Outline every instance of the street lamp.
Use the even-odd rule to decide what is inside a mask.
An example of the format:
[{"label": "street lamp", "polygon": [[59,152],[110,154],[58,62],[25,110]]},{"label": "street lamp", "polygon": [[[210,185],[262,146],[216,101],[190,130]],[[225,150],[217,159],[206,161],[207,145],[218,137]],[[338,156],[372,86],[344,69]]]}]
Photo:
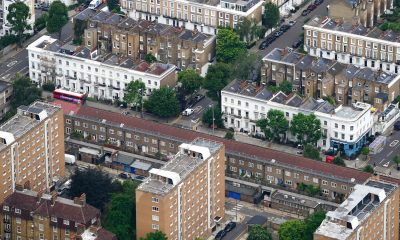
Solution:
[{"label": "street lamp", "polygon": [[209,106],[212,110],[212,132],[214,136],[214,125],[215,121],[214,112],[214,108],[212,104],[209,105]]},{"label": "street lamp", "polygon": [[143,97],[144,93],[143,95],[144,90],[145,89],[142,88],[138,89],[139,94],[140,92],[141,106],[141,118],[143,118]]}]

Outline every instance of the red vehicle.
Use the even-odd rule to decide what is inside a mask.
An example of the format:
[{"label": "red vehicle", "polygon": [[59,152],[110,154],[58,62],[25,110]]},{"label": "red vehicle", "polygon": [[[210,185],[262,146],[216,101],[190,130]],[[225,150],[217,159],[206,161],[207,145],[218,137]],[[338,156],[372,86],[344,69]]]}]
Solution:
[{"label": "red vehicle", "polygon": [[60,89],[55,89],[53,92],[53,98],[71,102],[75,103],[82,104],[85,102],[87,95],[88,94],[82,94]]}]

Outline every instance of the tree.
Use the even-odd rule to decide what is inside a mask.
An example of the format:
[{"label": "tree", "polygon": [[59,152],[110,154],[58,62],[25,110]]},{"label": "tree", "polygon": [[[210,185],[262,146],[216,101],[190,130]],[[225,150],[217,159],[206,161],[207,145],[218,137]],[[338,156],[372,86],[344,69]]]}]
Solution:
[{"label": "tree", "polygon": [[34,29],[37,33],[38,32],[45,28],[48,20],[48,15],[47,13],[43,13],[40,17],[35,20]]},{"label": "tree", "polygon": [[291,123],[290,129],[293,135],[296,136],[297,140],[302,144],[311,144],[316,145],[317,141],[321,138],[321,124],[319,119],[313,114],[307,115],[302,114],[304,113],[299,113],[295,115],[294,115],[292,120]]},{"label": "tree", "polygon": [[309,158],[316,160],[322,161],[320,160],[322,160],[318,149],[314,146],[309,144],[306,144],[304,147],[303,156]]},{"label": "tree", "polygon": [[292,89],[292,83],[286,80],[285,80],[279,85],[278,89],[284,93],[286,94],[290,94],[293,90],[292,91],[293,87]]},{"label": "tree", "polygon": [[220,92],[230,81],[231,73],[232,73],[230,65],[223,63],[219,63],[209,66],[206,76],[203,83],[203,87],[208,90],[207,95],[214,100],[219,101],[220,101],[220,96],[221,96]]},{"label": "tree", "polygon": [[334,158],[333,163],[333,164],[341,166],[346,167],[346,165],[343,159],[342,158],[337,156],[337,157]]},{"label": "tree", "polygon": [[145,108],[150,112],[159,117],[166,118],[173,117],[178,115],[180,111],[180,106],[177,98],[174,89],[166,87],[161,87],[161,88],[153,91],[151,95],[148,99],[144,104]]},{"label": "tree", "polygon": [[336,105],[335,99],[331,96],[325,96],[327,97],[323,97],[323,100],[327,101],[329,103],[334,106]]},{"label": "tree", "polygon": [[365,172],[370,173],[374,173],[374,168],[370,165],[368,165],[364,167],[363,170]]},{"label": "tree", "polygon": [[28,106],[29,105],[40,98],[41,96],[41,90],[32,84],[31,80],[27,77],[23,75],[18,74],[10,81],[12,81],[13,89],[14,94],[12,95],[11,104],[14,109],[15,109],[22,105]]},{"label": "tree", "polygon": [[270,232],[266,229],[260,225],[255,225],[251,226],[247,240],[272,240],[272,236]]},{"label": "tree", "polygon": [[28,23],[28,18],[30,18],[29,7],[25,4],[22,2],[18,1],[9,5],[8,10],[9,12],[7,16],[7,20],[11,26],[11,30],[16,33],[16,34],[18,38],[18,44],[21,48],[22,44],[24,31],[31,30],[31,26]]},{"label": "tree", "polygon": [[122,185],[122,191],[112,194],[111,200],[107,207],[104,218],[103,226],[106,229],[117,235],[117,238],[123,240],[134,240],[136,235],[135,230],[136,222],[136,218],[135,209],[136,211],[135,190],[139,183],[132,181],[125,181]]},{"label": "tree", "polygon": [[126,103],[133,105],[131,106],[136,106],[136,111],[138,111],[138,107],[141,105],[143,99],[144,93],[145,95],[146,89],[145,85],[142,81],[136,80],[135,81],[131,81],[128,85],[126,89],[126,92],[123,99]]},{"label": "tree", "polygon": [[112,178],[107,174],[97,169],[90,168],[83,170],[77,169],[71,177],[71,187],[69,192],[72,197],[77,197],[84,193],[86,194],[87,203],[99,209],[103,210],[105,206],[110,200],[111,194],[121,190],[121,186],[118,181],[112,182]]},{"label": "tree", "polygon": [[361,153],[361,154],[365,156],[365,158],[366,160],[368,156],[370,151],[368,147],[366,146],[362,148]]},{"label": "tree", "polygon": [[394,156],[393,161],[394,162],[397,164],[397,168],[399,171],[400,157],[399,155],[395,155],[397,156]]},{"label": "tree", "polygon": [[191,69],[187,69],[178,73],[178,83],[179,81],[182,85],[182,89],[183,88],[186,94],[191,94],[200,87],[203,81],[203,79],[195,70]]},{"label": "tree", "polygon": [[144,59],[146,62],[151,64],[152,63],[157,61],[157,58],[151,53],[147,53],[144,58]]},{"label": "tree", "polygon": [[107,3],[108,9],[110,12],[114,10],[118,10],[119,11],[120,9],[118,4],[118,0],[107,0]]},{"label": "tree", "polygon": [[51,3],[49,10],[49,14],[47,24],[47,31],[50,33],[58,33],[58,39],[61,39],[61,34],[63,26],[68,22],[68,10],[65,4],[58,0]]},{"label": "tree", "polygon": [[223,120],[222,117],[222,113],[220,109],[216,106],[212,107],[214,108],[209,108],[203,113],[202,117],[202,121],[203,123],[209,125],[207,126],[212,126],[213,122],[213,110],[214,112],[214,122],[215,126],[219,128],[223,128],[224,126]]},{"label": "tree", "polygon": [[228,131],[227,131],[224,138],[227,139],[234,140],[234,132],[230,130]]},{"label": "tree", "polygon": [[84,35],[84,30],[86,29],[87,25],[87,21],[85,21],[75,18],[74,21],[74,38],[73,43],[79,45],[81,44],[83,39],[82,39]]},{"label": "tree", "polygon": [[280,20],[280,16],[279,9],[274,3],[269,2],[264,5],[264,12],[262,18],[262,24],[268,29],[270,29],[276,26]]},{"label": "tree", "polygon": [[279,238],[281,240],[303,240],[304,238],[305,233],[306,229],[306,226],[304,222],[300,220],[289,220],[280,225],[278,232]]},{"label": "tree", "polygon": [[313,239],[313,235],[316,230],[321,224],[323,220],[324,220],[326,216],[326,212],[322,211],[317,211],[305,218],[304,222],[305,224],[305,228],[304,239],[308,239],[312,240]]},{"label": "tree", "polygon": [[239,36],[241,41],[247,41],[248,43],[248,40],[251,28],[252,23],[249,19],[245,17],[241,17],[235,29],[235,31]]},{"label": "tree", "polygon": [[241,53],[243,54],[237,58],[234,63],[233,69],[233,75],[236,79],[241,80],[248,80],[252,72],[259,72],[261,67],[261,63],[260,65],[261,60],[259,55],[255,53],[246,51],[246,52]]},{"label": "tree", "polygon": [[289,123],[286,119],[283,112],[279,110],[278,110],[273,109],[269,110],[267,114],[267,118],[258,120],[256,124],[264,133],[267,139],[271,141],[275,141],[280,142],[282,139],[282,135],[285,135],[287,131],[289,128]]},{"label": "tree", "polygon": [[246,46],[244,42],[240,40],[239,35],[236,33],[231,29],[222,28],[218,30],[217,36],[216,55],[217,61],[226,63],[230,63],[235,62],[233,61],[237,59],[237,56],[241,56],[242,53],[247,51]]},{"label": "tree", "polygon": [[153,232],[147,233],[145,238],[141,238],[140,240],[167,240],[167,235],[160,231],[157,231]]}]

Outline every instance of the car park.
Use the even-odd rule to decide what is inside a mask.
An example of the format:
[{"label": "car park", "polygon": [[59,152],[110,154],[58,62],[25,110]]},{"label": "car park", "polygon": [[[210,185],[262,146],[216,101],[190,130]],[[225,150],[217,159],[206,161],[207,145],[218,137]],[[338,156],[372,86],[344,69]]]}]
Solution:
[{"label": "car park", "polygon": [[236,226],[236,223],[234,222],[230,222],[225,226],[224,230],[225,232],[229,232],[233,230]]},{"label": "car park", "polygon": [[311,11],[308,9],[304,10],[303,9],[302,16],[307,16]]},{"label": "car park", "polygon": [[227,233],[225,230],[220,230],[222,231],[219,231],[215,237],[215,240],[220,240],[224,238],[222,237],[225,237]]}]

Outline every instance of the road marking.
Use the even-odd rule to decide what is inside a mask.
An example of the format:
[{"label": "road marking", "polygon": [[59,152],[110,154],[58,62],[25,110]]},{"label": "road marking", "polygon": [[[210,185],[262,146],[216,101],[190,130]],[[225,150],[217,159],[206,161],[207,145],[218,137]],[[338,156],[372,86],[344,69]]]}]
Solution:
[{"label": "road marking", "polygon": [[386,156],[387,157],[389,157],[393,152],[394,151],[390,151]]},{"label": "road marking", "polygon": [[[24,70],[29,68],[27,67],[29,66],[26,66],[17,72],[21,73],[25,73]],[[28,70],[27,72],[29,72]]]},{"label": "road marking", "polygon": [[6,65],[6,66],[10,68],[11,67],[15,65],[18,61],[14,60],[15,61],[12,61]]},{"label": "road marking", "polygon": [[394,140],[394,141],[390,143],[390,147],[393,147],[397,145],[399,141],[400,140]]},{"label": "road marking", "polygon": [[385,162],[385,158],[384,158],[378,163],[381,164],[384,160]]},{"label": "road marking", "polygon": [[197,106],[194,108],[194,112],[198,112],[201,111],[202,107],[203,106]]}]

